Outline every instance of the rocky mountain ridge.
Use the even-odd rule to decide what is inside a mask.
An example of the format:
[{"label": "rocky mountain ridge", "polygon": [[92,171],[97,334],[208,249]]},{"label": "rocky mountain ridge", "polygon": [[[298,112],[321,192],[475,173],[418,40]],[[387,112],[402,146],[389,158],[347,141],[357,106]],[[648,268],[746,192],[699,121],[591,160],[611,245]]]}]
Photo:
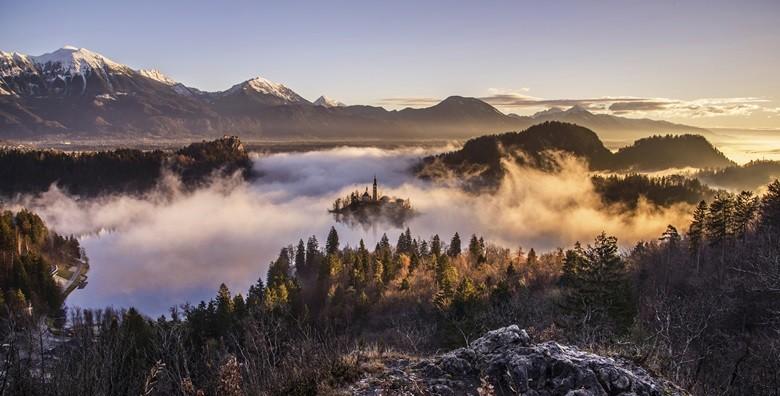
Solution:
[{"label": "rocky mountain ridge", "polygon": [[628,136],[645,136],[655,133],[709,133],[703,129],[654,120],[638,120],[603,114],[594,114],[583,108],[576,107],[565,111],[549,111],[530,116],[506,115],[482,100],[452,95],[432,107],[396,110],[360,105],[346,106],[325,96],[311,102],[284,85],[261,77],[250,78],[223,91],[205,92],[183,84],[157,70],[136,70],[87,49],[68,46],[39,57],[0,51],[0,138],[21,140],[49,138],[60,139],[170,139],[220,136],[224,134],[237,134],[249,139],[322,139],[345,138],[381,139],[459,139],[526,128],[537,123],[552,120],[572,122],[591,128],[604,137],[624,139]]}]

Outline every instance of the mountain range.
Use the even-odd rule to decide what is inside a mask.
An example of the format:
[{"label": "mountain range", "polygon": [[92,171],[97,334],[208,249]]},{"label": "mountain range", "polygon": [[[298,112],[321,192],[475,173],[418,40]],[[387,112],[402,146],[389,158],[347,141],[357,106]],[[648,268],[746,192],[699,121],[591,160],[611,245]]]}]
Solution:
[{"label": "mountain range", "polygon": [[394,110],[364,105],[347,105],[325,96],[311,102],[284,85],[258,77],[236,84],[224,91],[208,92],[184,85],[156,70],[137,70],[86,49],[67,46],[50,53],[34,56],[0,51],[0,139],[91,139],[95,138],[130,139],[144,138],[171,139],[220,136],[224,134],[240,135],[247,140],[260,139],[461,139],[485,134],[519,130],[544,121],[561,121],[578,124],[596,131],[602,139],[626,141],[653,134],[678,133],[708,134],[704,129],[657,120],[625,118],[606,114],[595,114],[577,106],[566,110],[554,108],[529,116],[507,115],[485,102],[475,98],[452,96],[431,107]]}]

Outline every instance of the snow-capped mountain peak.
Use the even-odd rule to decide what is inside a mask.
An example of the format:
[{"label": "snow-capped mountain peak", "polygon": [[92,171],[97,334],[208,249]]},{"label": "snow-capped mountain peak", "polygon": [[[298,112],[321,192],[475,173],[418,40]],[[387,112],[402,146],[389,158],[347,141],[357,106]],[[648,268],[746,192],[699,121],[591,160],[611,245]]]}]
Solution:
[{"label": "snow-capped mountain peak", "polygon": [[173,86],[178,83],[160,71],[156,69],[138,69],[138,73],[148,78],[155,80],[164,84]]},{"label": "snow-capped mountain peak", "polygon": [[111,60],[104,56],[84,48],[77,48],[73,46],[66,46],[53,52],[44,54],[40,56],[35,56],[29,57],[36,63],[46,69],[58,70],[64,73],[72,75],[83,74],[95,69],[112,69],[117,70],[126,69],[127,67]]},{"label": "snow-capped mountain peak", "polygon": [[316,105],[326,107],[342,107],[346,106],[345,104],[336,100],[323,95],[318,98],[314,103]]},{"label": "snow-capped mountain peak", "polygon": [[309,104],[310,102],[282,84],[274,82],[259,76],[243,82],[232,87],[223,93],[226,94],[231,94],[239,92],[257,93],[264,95],[272,96],[284,103],[291,104]]},{"label": "snow-capped mountain peak", "polygon": [[18,75],[24,72],[34,70],[35,66],[29,56],[15,52],[5,52],[0,50],[0,77],[10,77]]}]

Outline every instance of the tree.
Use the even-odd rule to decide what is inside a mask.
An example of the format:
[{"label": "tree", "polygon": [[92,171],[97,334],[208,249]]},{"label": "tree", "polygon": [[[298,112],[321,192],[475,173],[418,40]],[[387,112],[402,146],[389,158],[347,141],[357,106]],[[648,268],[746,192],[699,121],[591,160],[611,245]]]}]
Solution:
[{"label": "tree", "polygon": [[731,197],[725,194],[718,194],[710,205],[705,228],[707,237],[711,246],[723,245],[733,234],[733,203]]},{"label": "tree", "polygon": [[464,277],[459,284],[454,294],[452,301],[452,308],[456,316],[464,316],[474,305],[478,296],[477,290],[472,281],[469,277]]},{"label": "tree", "polygon": [[294,262],[295,268],[297,273],[304,275],[308,273],[308,269],[306,266],[306,249],[304,243],[302,239],[300,239],[295,252],[295,258]]},{"label": "tree", "polygon": [[470,238],[468,250],[471,258],[476,261],[477,258],[481,255],[481,251],[478,238],[477,238],[475,234],[472,234],[471,238]]},{"label": "tree", "polygon": [[534,268],[537,266],[538,262],[538,258],[536,253],[534,249],[532,247],[527,254],[526,262],[526,266],[529,268]]},{"label": "tree", "polygon": [[770,239],[771,237],[780,233],[780,180],[777,179],[768,185],[766,194],[762,197],[760,207],[761,217],[760,226],[770,234]]},{"label": "tree", "polygon": [[227,286],[223,282],[219,288],[215,301],[216,310],[215,323],[215,329],[218,335],[222,336],[227,333],[231,323],[232,314],[234,310],[234,302],[231,296],[231,294]]},{"label": "tree", "polygon": [[431,254],[435,257],[433,258],[438,258],[442,253],[442,247],[440,239],[438,235],[439,234],[435,234],[432,238],[430,246]]},{"label": "tree", "polygon": [[304,274],[304,278],[309,278],[317,274],[318,268],[320,267],[322,260],[322,255],[319,249],[319,245],[316,236],[311,236],[307,241],[306,247],[305,262],[306,274]]},{"label": "tree", "polygon": [[574,249],[568,250],[564,256],[564,274],[562,281],[566,288],[565,292],[564,307],[579,318],[582,324],[592,324],[609,323],[608,318],[621,331],[627,330],[633,318],[633,309],[631,303],[629,284],[626,279],[625,263],[618,253],[617,239],[602,232],[595,240],[593,245],[583,251],[577,244]]},{"label": "tree", "polygon": [[339,249],[339,237],[337,232],[333,226],[332,226],[327,237],[326,244],[326,255],[334,255],[338,253]]},{"label": "tree", "polygon": [[412,248],[412,242],[411,233],[408,227],[405,232],[402,232],[399,236],[398,241],[396,247],[396,252],[399,254],[405,254],[410,255]]},{"label": "tree", "polygon": [[246,301],[246,305],[251,309],[260,307],[263,305],[264,299],[265,287],[261,277],[259,278],[255,284],[250,286],[247,297]]},{"label": "tree", "polygon": [[282,284],[286,283],[290,275],[290,264],[288,248],[282,248],[278,257],[277,260],[273,261],[269,267],[267,278],[268,289],[275,287]]},{"label": "tree", "polygon": [[759,202],[757,197],[750,191],[743,191],[736,196],[734,204],[734,228],[733,232],[735,237],[744,241],[759,208]]},{"label": "tree", "polygon": [[705,229],[710,246],[716,247],[720,247],[720,265],[718,273],[722,277],[725,264],[725,254],[727,242],[733,237],[733,202],[729,195],[725,195],[718,194],[710,205]]},{"label": "tree", "polygon": [[456,232],[452,238],[450,244],[448,251],[448,255],[453,258],[459,256],[461,253],[461,241],[458,233]]},{"label": "tree", "polygon": [[707,218],[708,207],[706,202],[702,200],[697,206],[693,214],[693,219],[689,227],[687,235],[689,242],[689,250],[696,260],[696,272],[699,273],[700,267],[701,246],[703,241]]},{"label": "tree", "polygon": [[668,245],[670,249],[676,248],[679,243],[681,238],[677,230],[674,226],[670,224],[662,234],[659,238],[660,241],[664,242]]}]

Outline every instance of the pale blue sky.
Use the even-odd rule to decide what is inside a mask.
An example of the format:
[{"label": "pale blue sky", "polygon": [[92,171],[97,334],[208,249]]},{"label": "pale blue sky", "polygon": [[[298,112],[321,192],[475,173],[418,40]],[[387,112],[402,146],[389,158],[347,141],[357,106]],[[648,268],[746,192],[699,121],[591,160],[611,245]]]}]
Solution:
[{"label": "pale blue sky", "polygon": [[[322,93],[350,104],[421,105],[454,94],[492,98],[499,92],[523,99],[587,99],[624,96],[646,98],[662,105],[625,115],[673,119],[706,126],[780,127],[780,1],[525,1],[503,2],[409,1],[303,2],[211,1],[207,2],[158,0],[122,2],[56,1],[3,1],[0,23],[0,49],[38,55],[68,44],[89,49],[136,68],[156,68],[186,84],[206,90],[220,90],[257,75],[283,83],[312,101]],[[524,104],[500,106],[502,110],[529,113],[545,106]]]}]

